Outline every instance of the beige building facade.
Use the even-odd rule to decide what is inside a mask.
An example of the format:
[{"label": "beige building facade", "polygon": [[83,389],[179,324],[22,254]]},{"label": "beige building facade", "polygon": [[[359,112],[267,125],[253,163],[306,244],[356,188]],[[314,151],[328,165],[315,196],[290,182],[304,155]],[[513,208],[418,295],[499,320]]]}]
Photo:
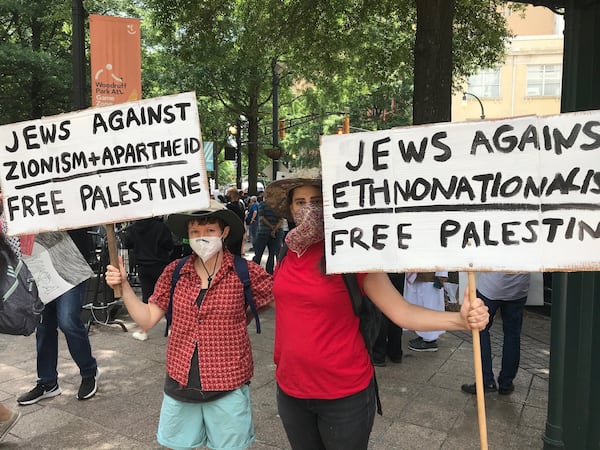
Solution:
[{"label": "beige building facade", "polygon": [[504,12],[513,37],[508,44],[505,61],[503,65],[494,69],[484,69],[471,76],[461,89],[454,94],[452,101],[452,121],[481,120],[482,116],[487,119],[516,117],[527,115],[550,115],[560,113],[563,46],[563,17],[555,14],[546,8],[528,6],[524,12],[514,13],[508,6]]}]

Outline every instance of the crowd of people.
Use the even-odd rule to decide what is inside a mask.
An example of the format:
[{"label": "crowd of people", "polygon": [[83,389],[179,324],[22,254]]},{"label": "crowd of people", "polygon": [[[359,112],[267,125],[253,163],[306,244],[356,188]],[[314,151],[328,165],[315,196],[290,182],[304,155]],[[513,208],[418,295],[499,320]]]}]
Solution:
[{"label": "crowd of people", "polygon": [[[121,287],[121,297],[129,314],[141,329],[133,335],[138,340],[147,340],[147,332],[166,316],[170,323],[166,360],[166,371],[157,437],[158,443],[169,448],[246,448],[255,440],[249,383],[253,375],[253,362],[247,325],[252,315],[237,262],[249,245],[256,255],[247,264],[251,298],[259,311],[276,303],[274,353],[277,409],[292,449],[367,449],[377,407],[377,391],[374,366],[402,362],[402,330],[415,330],[417,338],[409,342],[408,349],[419,352],[437,351],[437,338],[446,330],[481,330],[484,391],[511,394],[519,362],[519,337],[529,278],[499,274],[497,278],[483,276],[476,300],[465,295],[459,312],[444,311],[443,287],[448,272],[395,274],[363,273],[356,275],[362,293],[385,315],[372,355],[367,348],[341,274],[326,274],[322,188],[321,178],[292,178],[271,182],[262,196],[241,196],[235,187],[228,188],[224,196],[212,199],[209,208],[137,221],[126,228],[124,242],[135,258],[142,296],[137,296],[122,260],[118,266],[108,265],[103,277],[111,288]],[[79,367],[82,381],[76,398],[83,401],[92,398],[98,390],[99,371],[80,313],[86,283],[81,283],[46,305],[43,322],[36,332],[38,380],[34,389],[18,397],[17,404],[24,406],[59,395],[57,364],[57,330],[64,332],[72,358]],[[489,328],[497,309],[503,314],[505,342],[498,388],[491,367]],[[0,404],[0,438],[7,434],[21,414]],[[83,255],[87,253],[74,231],[71,237]],[[466,393],[476,392],[473,383],[461,386]],[[262,257],[265,248],[269,254],[263,268]],[[183,252],[177,242],[187,246]]]}]

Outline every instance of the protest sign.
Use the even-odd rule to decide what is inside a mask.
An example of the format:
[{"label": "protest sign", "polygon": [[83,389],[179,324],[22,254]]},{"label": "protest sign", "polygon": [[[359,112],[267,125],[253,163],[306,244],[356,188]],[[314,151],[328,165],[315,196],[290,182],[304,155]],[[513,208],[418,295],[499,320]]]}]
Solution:
[{"label": "protest sign", "polygon": [[325,218],[327,272],[332,273],[366,271],[388,271],[393,272],[442,270],[461,271],[573,271],[600,270],[600,110],[544,117],[537,116],[466,123],[445,123],[373,132],[324,137],[321,149]]},{"label": "protest sign", "polygon": [[61,295],[89,278],[92,274],[92,270],[67,232],[49,232],[36,235],[31,255],[23,255],[24,260],[31,272],[36,282],[40,299],[45,304],[56,299]]},{"label": "protest sign", "polygon": [[206,207],[209,203],[209,195],[196,101],[194,92],[174,95],[79,111],[0,127],[0,182],[4,196],[4,211],[7,221],[9,235],[80,228],[99,224],[112,223]]}]

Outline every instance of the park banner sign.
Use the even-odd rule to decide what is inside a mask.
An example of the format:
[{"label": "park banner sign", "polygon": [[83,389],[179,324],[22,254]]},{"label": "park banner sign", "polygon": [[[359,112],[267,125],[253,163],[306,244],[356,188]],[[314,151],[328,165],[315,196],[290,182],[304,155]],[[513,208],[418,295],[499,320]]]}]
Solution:
[{"label": "park banner sign", "polygon": [[113,223],[207,207],[210,199],[195,94],[190,92],[180,94],[84,110],[0,127],[0,180],[3,196],[4,215],[7,221],[8,235],[14,235],[71,229],[100,224]]},{"label": "park banner sign", "polygon": [[585,271],[600,270],[600,110],[542,117],[538,116],[464,123],[443,123],[386,130],[324,137],[321,148],[325,221],[327,273],[374,271],[398,272],[443,270],[462,271]]},{"label": "park banner sign", "polygon": [[105,106],[141,99],[141,44],[140,19],[97,15],[90,15],[90,64],[91,68],[92,106]]}]

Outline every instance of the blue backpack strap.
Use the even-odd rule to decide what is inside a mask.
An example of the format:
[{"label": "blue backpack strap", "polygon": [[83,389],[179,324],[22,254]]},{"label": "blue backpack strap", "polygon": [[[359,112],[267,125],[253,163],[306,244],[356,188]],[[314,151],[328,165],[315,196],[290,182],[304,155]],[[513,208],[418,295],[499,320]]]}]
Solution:
[{"label": "blue backpack strap", "polygon": [[189,255],[180,259],[174,269],[172,274],[171,283],[168,306],[166,314],[166,327],[164,335],[165,337],[168,336],[168,332],[171,324],[172,318],[172,306],[174,291],[177,283],[180,277],[180,272],[183,266],[187,261],[191,255]]},{"label": "blue backpack strap", "polygon": [[251,291],[251,286],[248,267],[248,261],[239,255],[234,255],[234,267],[237,274],[244,287],[245,304],[249,306],[255,319],[256,325],[256,329],[257,335],[261,333],[260,323],[258,311]]}]

